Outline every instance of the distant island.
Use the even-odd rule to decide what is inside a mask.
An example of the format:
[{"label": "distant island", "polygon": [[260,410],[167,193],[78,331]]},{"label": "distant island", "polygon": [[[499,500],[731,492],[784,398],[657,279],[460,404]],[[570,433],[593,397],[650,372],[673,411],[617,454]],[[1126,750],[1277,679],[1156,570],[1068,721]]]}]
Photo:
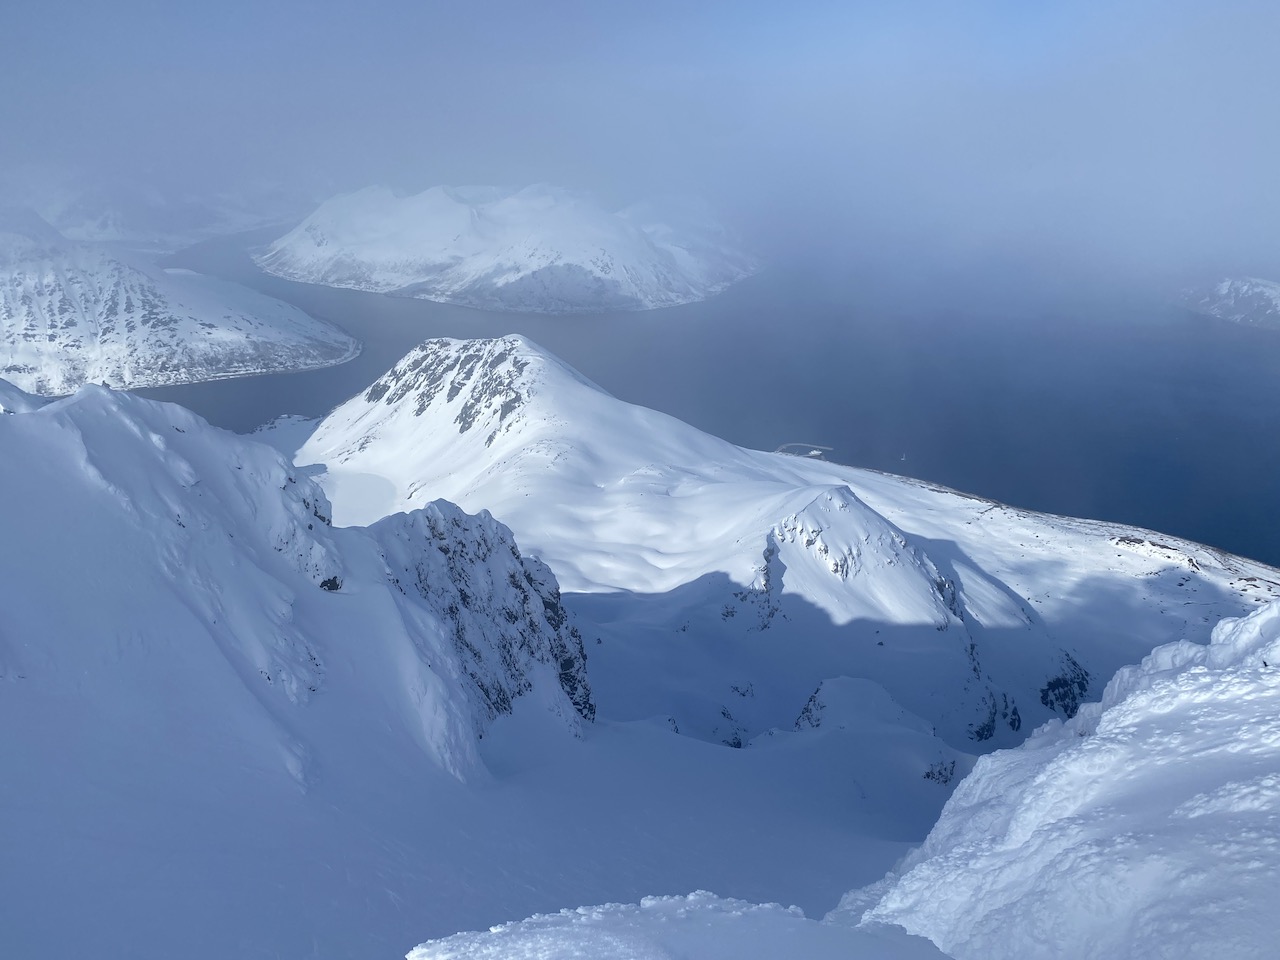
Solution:
[{"label": "distant island", "polygon": [[327,200],[299,225],[254,257],[263,271],[291,280],[461,304],[481,309],[556,314],[660,308],[704,300],[757,271],[760,265],[699,201],[642,202],[613,213],[579,192],[543,184],[518,189],[437,186],[415,195],[401,196],[384,187],[373,187]]},{"label": "distant island", "polygon": [[1258,278],[1227,278],[1209,287],[1194,288],[1183,293],[1182,302],[1190,309],[1199,314],[1251,326],[1280,329],[1280,283]]}]

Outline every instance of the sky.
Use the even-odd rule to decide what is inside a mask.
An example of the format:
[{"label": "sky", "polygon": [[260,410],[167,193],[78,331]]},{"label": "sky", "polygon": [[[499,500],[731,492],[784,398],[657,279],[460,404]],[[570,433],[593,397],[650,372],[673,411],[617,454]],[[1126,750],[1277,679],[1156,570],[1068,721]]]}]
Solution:
[{"label": "sky", "polygon": [[1280,7],[1260,2],[1156,0],[876,4],[849,2],[598,2],[346,3],[276,0],[189,4],[128,0],[107,4],[50,0],[9,18],[0,74],[1,167],[13,177],[69,171],[191,194],[286,187],[316,199],[378,182],[413,191],[436,184],[552,182],[589,190],[618,206],[653,193],[701,193],[755,235],[774,255],[827,253],[895,263],[911,260],[1032,272],[1065,268],[1160,280],[1197,270],[1280,273],[1280,250],[1272,226],[1280,215],[1280,132],[1273,120],[1280,73],[1272,42],[1280,33]]}]

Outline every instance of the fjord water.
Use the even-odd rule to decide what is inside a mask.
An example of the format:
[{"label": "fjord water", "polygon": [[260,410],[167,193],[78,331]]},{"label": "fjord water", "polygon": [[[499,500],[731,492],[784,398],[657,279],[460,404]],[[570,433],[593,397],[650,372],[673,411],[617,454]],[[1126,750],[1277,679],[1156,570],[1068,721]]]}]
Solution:
[{"label": "fjord water", "polygon": [[917,295],[873,294],[873,286],[838,274],[777,269],[757,276],[704,303],[650,312],[564,317],[486,312],[444,304],[294,283],[265,275],[254,266],[246,250],[270,235],[247,235],[202,244],[177,255],[173,264],[241,282],[333,323],[365,342],[359,358],[335,368],[138,391],[150,397],[182,403],[219,425],[243,432],[284,413],[319,417],[381,375],[416,344],[430,337],[490,337],[519,332],[546,347],[618,397],[666,412],[734,442],[759,449],[828,447],[830,460],[917,477],[1026,508],[1139,525],[1280,565],[1280,529],[1267,518],[1280,497],[1280,334],[1200,318],[1177,308],[1103,297],[1052,303],[955,293],[954,303]]}]

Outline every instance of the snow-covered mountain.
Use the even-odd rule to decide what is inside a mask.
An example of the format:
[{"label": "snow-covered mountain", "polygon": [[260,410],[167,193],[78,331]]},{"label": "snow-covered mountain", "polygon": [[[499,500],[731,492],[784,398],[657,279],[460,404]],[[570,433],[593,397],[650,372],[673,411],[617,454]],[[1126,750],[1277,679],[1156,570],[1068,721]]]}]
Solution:
[{"label": "snow-covered mountain", "polygon": [[[94,387],[49,403],[0,382],[0,687],[1,952],[9,955],[386,956],[428,939],[420,956],[767,956],[794,945],[811,956],[929,957],[937,950],[897,931],[849,929],[867,895],[820,923],[842,891],[874,882],[926,834],[976,754],[1015,740],[1034,722],[1073,714],[1113,660],[1136,662],[1164,640],[1201,636],[1215,618],[1241,615],[1279,591],[1277,571],[1141,531],[1031,514],[900,478],[734,447],[668,417],[619,402],[525,340],[430,341],[319,427],[295,466],[265,444],[214,429],[187,411]],[[483,934],[441,939],[572,904],[638,902],[537,918]],[[432,487],[495,509],[475,516],[433,498]],[[1198,714],[1169,737],[1192,750]],[[284,445],[299,423],[260,436]],[[720,894],[640,899],[699,888]]]},{"label": "snow-covered mountain", "polygon": [[1227,278],[1208,288],[1189,290],[1183,294],[1182,302],[1193,311],[1216,318],[1254,326],[1280,328],[1280,283],[1256,278]]},{"label": "snow-covered mountain", "polygon": [[557,313],[652,309],[703,300],[756,271],[756,263],[702,205],[640,203],[614,214],[583,195],[545,184],[514,190],[489,187],[438,187],[404,198],[385,188],[370,188],[331,199],[255,258],[264,271],[293,280],[464,304],[485,309]]},{"label": "snow-covered mountain", "polygon": [[69,242],[32,212],[0,210],[0,375],[26,390],[45,395],[67,395],[85,383],[103,383],[118,387],[155,386],[277,371],[309,369],[342,363],[355,355],[360,345],[335,327],[312,318],[296,308],[236,285],[180,270],[162,270],[142,258],[105,246]]},{"label": "snow-covered mountain", "polygon": [[438,503],[361,528],[334,528],[322,490],[268,446],[212,428],[184,409],[88,386],[72,398],[45,402],[0,383],[0,605],[0,848],[1,953],[14,956],[107,954],[140,957],[391,956],[421,941],[595,898],[636,899],[650,891],[714,888],[733,898],[784,899],[820,911],[847,885],[876,879],[936,817],[947,789],[921,774],[940,760],[970,763],[900,710],[877,716],[872,740],[837,696],[819,728],[780,733],[747,752],[676,734],[665,721],[587,720],[597,702],[574,618],[546,567],[520,551],[499,522]]},{"label": "snow-covered mountain", "polygon": [[1049,723],[1018,748],[984,757],[955,793],[926,842],[887,884],[867,920],[892,923],[929,938],[959,959],[1126,957],[1130,958],[1273,957],[1280,932],[1280,917],[1274,907],[1280,867],[1280,604],[1271,603],[1244,619],[1222,621],[1207,645],[1184,641],[1157,648],[1138,665],[1121,670],[1107,686],[1100,703],[1086,704],[1071,721]]},{"label": "snow-covered mountain", "polygon": [[[350,955],[353,936],[381,937],[360,925],[397,901],[333,907],[374,877],[416,900],[409,874],[431,887],[433,848],[455,882],[467,876],[444,833],[467,785],[491,781],[479,744],[498,720],[519,709],[552,740],[572,740],[594,713],[582,642],[546,566],[521,554],[503,525],[441,502],[360,530],[332,528],[323,492],[270,448],[213,428],[182,408],[89,386],[74,397],[0,416],[0,620],[0,832],[3,953],[10,956],[75,955],[92,943],[113,955],[168,956],[189,936],[224,938],[194,955],[297,955],[300,924],[323,938],[326,912],[346,915],[335,932],[336,954]],[[481,809],[468,831],[495,815],[472,796]],[[495,827],[495,842],[510,844],[508,828]]]},{"label": "snow-covered mountain", "polygon": [[[1158,645],[1280,593],[1280,572],[1203,547],[1125,527],[1034,514],[911,480],[806,459],[740,449],[664,415],[618,401],[528,341],[513,337],[494,341],[429,341],[321,422],[296,455],[298,464],[320,464],[338,523],[366,523],[442,496],[471,509],[488,508],[558,573],[569,605],[605,640],[593,658],[593,682],[608,713],[625,718],[664,716],[683,733],[737,746],[774,740],[788,730],[832,724],[870,728],[875,716],[900,714],[899,731],[917,723],[955,751],[972,752],[1018,742],[1032,726],[1071,715],[1106,676]],[[916,775],[952,779],[957,754],[936,749]]]}]

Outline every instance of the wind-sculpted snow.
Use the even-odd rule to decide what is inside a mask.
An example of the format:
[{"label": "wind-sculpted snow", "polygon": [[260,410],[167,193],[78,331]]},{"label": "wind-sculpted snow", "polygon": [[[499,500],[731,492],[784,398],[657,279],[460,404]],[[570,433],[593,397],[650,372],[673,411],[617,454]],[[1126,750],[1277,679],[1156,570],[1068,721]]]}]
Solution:
[{"label": "wind-sculpted snow", "polygon": [[359,344],[335,328],[312,318],[293,307],[229,283],[178,270],[164,271],[138,258],[106,247],[67,242],[32,214],[0,213],[0,376],[28,391],[45,395],[66,395],[88,382],[120,387],[156,386],[286,370],[310,369],[344,362],[356,354]]},{"label": "wind-sculpted snow", "polygon": [[774,904],[754,904],[698,892],[687,896],[649,897],[636,904],[583,907],[498,926],[482,933],[466,933],[419,945],[407,955],[407,960],[673,960],[696,957],[700,960],[775,960],[787,956],[809,960],[928,960],[944,956],[927,941],[888,930],[860,931],[824,924],[805,917],[799,910]]},{"label": "wind-sculpted snow", "polygon": [[[325,626],[325,609],[368,603],[369,620],[387,630],[378,642],[419,652],[419,691],[433,694],[430,725],[440,723],[439,737],[424,729],[437,760],[461,777],[475,764],[469,740],[535,688],[571,730],[593,711],[580,636],[560,605],[557,583],[543,564],[522,557],[508,529],[485,514],[471,517],[446,501],[382,521],[370,529],[332,529],[325,494],[268,448],[212,428],[180,407],[153,404],[99,388],[87,388],[76,396],[0,421],[6,458],[2,474],[7,502],[25,504],[24,516],[12,518],[6,541],[14,565],[4,580],[19,602],[5,610],[17,636],[53,635],[59,643],[32,653],[57,658],[60,643],[71,660],[92,629],[160,636],[176,632],[147,602],[186,609],[175,630],[222,650],[256,696],[277,687],[291,703],[306,703],[325,685],[325,648],[336,653],[345,639]],[[55,548],[42,531],[68,527],[60,512],[84,513],[76,550],[59,562],[65,582],[78,584],[78,602],[58,627],[49,619],[56,583],[42,576]]]},{"label": "wind-sculpted snow", "polygon": [[[110,955],[169,956],[195,931],[211,946],[192,955],[294,955],[312,933],[336,938],[342,956],[386,921],[383,907],[350,893],[376,881],[392,891],[381,902],[449,898],[437,871],[457,882],[467,871],[449,822],[473,833],[499,816],[516,816],[514,827],[497,829],[493,843],[506,849],[534,815],[459,812],[476,801],[460,792],[493,780],[479,748],[496,723],[520,709],[548,744],[575,742],[594,712],[582,641],[548,568],[522,555],[504,525],[441,501],[365,528],[334,528],[324,492],[269,447],[211,427],[186,410],[93,386],[53,403],[30,402],[0,381],[0,610],[0,785],[3,925],[0,952],[15,956],[83,954],[87,937]],[[514,866],[521,889],[542,863]],[[405,860],[437,854],[443,859],[409,869]]]},{"label": "wind-sculpted snow", "polygon": [[1213,317],[1247,325],[1280,329],[1280,284],[1273,281],[1256,278],[1227,278],[1207,289],[1193,289],[1184,293],[1182,300],[1193,311]]},{"label": "wind-sculpted snow", "polygon": [[1183,641],[1157,648],[1138,665],[1119,670],[1098,703],[1086,704],[1069,722],[1050,721],[1019,748],[983,757],[955,793],[922,848],[906,860],[866,919],[902,925],[962,960],[1038,957],[1196,958],[1214,956],[1272,958],[1280,932],[1274,894],[1280,882],[1280,603],[1272,602],[1243,619],[1226,619],[1215,627],[1208,645]]},{"label": "wind-sculpted snow", "polygon": [[29,394],[6,381],[0,379],[0,414],[10,414],[30,412],[48,403],[49,400]]},{"label": "wind-sculpted snow", "polygon": [[542,184],[515,191],[489,187],[436,187],[415,196],[399,197],[384,188],[371,188],[330,200],[256,258],[268,273],[295,280],[465,304],[485,309],[556,313],[649,309],[703,300],[756,271],[756,263],[701,206],[684,204],[665,211],[652,204],[640,204],[613,215],[580,195]]},{"label": "wind-sculpted snow", "polygon": [[1280,594],[1280,572],[1192,544],[1126,528],[1033,514],[914,481],[807,459],[743,450],[656,412],[621,402],[521,337],[488,341],[430,340],[321,422],[297,455],[298,464],[319,464],[340,523],[366,523],[442,496],[473,510],[489,509],[555,570],[588,635],[609,634],[593,658],[592,680],[604,713],[629,719],[666,716],[680,732],[739,747],[773,729],[788,729],[822,680],[865,677],[936,728],[937,736],[960,751],[1017,743],[1034,725],[1073,714],[1098,679],[1199,624],[1245,611],[1256,601]]}]

